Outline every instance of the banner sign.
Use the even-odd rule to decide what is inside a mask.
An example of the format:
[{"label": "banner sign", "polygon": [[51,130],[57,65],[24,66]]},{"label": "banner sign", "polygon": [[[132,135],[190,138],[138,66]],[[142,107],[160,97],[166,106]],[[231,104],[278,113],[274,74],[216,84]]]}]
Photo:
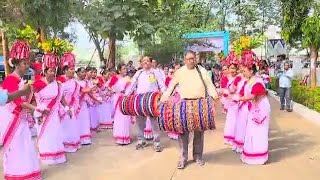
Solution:
[{"label": "banner sign", "polygon": [[228,54],[229,48],[229,33],[224,31],[221,31],[217,32],[212,32],[198,33],[186,34],[182,37],[188,40],[186,50],[188,50],[196,52],[211,52],[218,53],[223,52],[225,56]]}]

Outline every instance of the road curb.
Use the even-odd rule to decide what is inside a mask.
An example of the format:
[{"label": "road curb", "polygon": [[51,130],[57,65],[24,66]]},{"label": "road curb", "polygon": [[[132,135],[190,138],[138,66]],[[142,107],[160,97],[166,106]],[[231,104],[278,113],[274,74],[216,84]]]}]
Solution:
[{"label": "road curb", "polygon": [[[293,111],[301,116],[307,120],[308,120],[320,126],[320,113],[308,108],[305,106],[301,104],[297,103],[293,101]],[[280,100],[279,96],[275,95],[277,94],[276,92],[272,90],[268,90],[268,95],[273,98],[279,102],[280,102]]]}]

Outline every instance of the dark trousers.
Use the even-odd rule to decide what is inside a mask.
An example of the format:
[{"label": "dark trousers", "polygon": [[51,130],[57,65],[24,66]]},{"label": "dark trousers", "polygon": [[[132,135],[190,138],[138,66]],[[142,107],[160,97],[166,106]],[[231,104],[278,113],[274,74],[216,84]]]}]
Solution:
[{"label": "dark trousers", "polygon": [[279,87],[279,94],[281,105],[281,107],[289,109],[292,109],[291,100],[292,100],[291,93],[291,88],[287,88]]},{"label": "dark trousers", "polygon": [[[202,159],[204,144],[204,132],[194,132],[193,145],[193,159]],[[179,140],[178,138],[180,149],[180,161],[182,161],[186,162],[188,159],[188,152],[189,136],[189,132],[184,132],[184,133],[179,135]]]}]

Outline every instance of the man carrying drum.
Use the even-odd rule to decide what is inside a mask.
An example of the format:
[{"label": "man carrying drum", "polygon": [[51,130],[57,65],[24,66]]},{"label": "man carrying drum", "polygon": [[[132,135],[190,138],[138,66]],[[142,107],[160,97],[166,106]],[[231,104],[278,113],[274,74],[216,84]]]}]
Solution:
[{"label": "man carrying drum", "polygon": [[[167,90],[163,94],[160,100],[161,104],[167,101],[177,85],[179,86],[179,91],[182,101],[187,100],[194,100],[202,98],[206,98],[206,96],[210,96],[215,102],[219,99],[217,92],[214,86],[209,78],[208,72],[202,67],[196,65],[196,57],[195,53],[190,51],[186,53],[184,60],[185,65],[176,71],[173,77]],[[203,153],[204,141],[204,131],[194,131],[193,150],[193,158],[195,162],[201,166],[203,166],[205,163],[202,158]],[[189,132],[185,131],[184,133],[179,136],[180,155],[180,159],[178,165],[178,169],[184,169],[188,159],[188,154]],[[212,113],[215,117],[215,109],[213,105],[210,113]]]},{"label": "man carrying drum", "polygon": [[[161,74],[157,71],[152,68],[152,58],[147,56],[146,56],[141,59],[141,65],[142,69],[138,70],[133,77],[131,83],[131,85],[127,88],[126,95],[129,95],[133,93],[140,94],[144,94],[144,93],[161,91],[162,92],[166,89],[165,84]],[[142,116],[138,116],[137,118],[136,116],[136,121],[138,128],[138,133],[137,137],[138,139],[138,143],[136,146],[136,150],[144,148],[146,144],[144,136],[144,130],[146,126],[146,121],[147,117]],[[160,144],[160,131],[159,127],[158,122],[155,118],[151,117],[149,117],[151,121],[152,131],[153,129],[154,144],[154,148],[156,152],[160,152],[162,150]]]}]

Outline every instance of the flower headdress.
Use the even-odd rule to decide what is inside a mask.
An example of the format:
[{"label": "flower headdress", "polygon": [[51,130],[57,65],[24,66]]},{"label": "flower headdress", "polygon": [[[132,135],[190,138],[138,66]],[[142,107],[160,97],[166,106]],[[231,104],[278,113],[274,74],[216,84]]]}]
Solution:
[{"label": "flower headdress", "polygon": [[38,46],[42,48],[45,53],[43,57],[43,59],[44,67],[51,68],[53,68],[62,67],[66,65],[71,67],[75,67],[75,58],[74,54],[71,53],[73,49],[73,47],[68,41],[61,39],[50,39],[42,43],[39,43]]},{"label": "flower headdress", "polygon": [[30,26],[27,25],[24,29],[14,29],[13,31],[14,37],[16,40],[13,44],[10,51],[9,58],[10,56],[10,62],[8,63],[12,64],[11,61],[12,59],[19,60],[28,60],[30,56],[30,49],[31,51],[30,44],[28,43],[32,43],[36,38],[37,34],[37,32],[33,30]]},{"label": "flower headdress", "polygon": [[233,42],[233,51],[235,52],[236,56],[240,57],[238,63],[239,61],[239,64],[249,67],[252,67],[253,64],[259,64],[259,59],[256,55],[252,50],[253,49],[258,47],[262,45],[264,41],[264,36],[259,36],[251,38],[252,37],[246,36],[242,36],[239,38],[240,39]]},{"label": "flower headdress", "polygon": [[231,51],[228,55],[225,60],[225,64],[228,65],[234,64],[238,65],[240,63],[239,60],[238,56],[237,55],[234,51]]}]

